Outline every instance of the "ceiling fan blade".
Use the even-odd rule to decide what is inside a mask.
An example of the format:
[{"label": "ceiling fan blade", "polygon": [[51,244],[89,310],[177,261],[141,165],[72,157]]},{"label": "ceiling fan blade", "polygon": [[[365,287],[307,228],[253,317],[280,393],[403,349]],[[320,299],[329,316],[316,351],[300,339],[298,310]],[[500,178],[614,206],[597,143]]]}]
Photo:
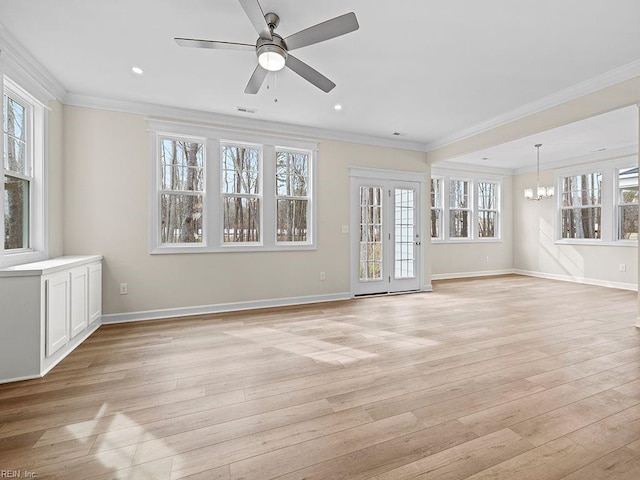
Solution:
[{"label": "ceiling fan blade", "polygon": [[267,75],[268,71],[263,68],[258,64],[251,77],[245,89],[244,94],[257,94]]},{"label": "ceiling fan blade", "polygon": [[231,42],[214,41],[198,39],[175,38],[176,43],[180,46],[185,47],[203,48],[212,49],[220,49],[243,50],[255,51],[255,45]]},{"label": "ceiling fan blade", "polygon": [[355,14],[351,12],[316,25],[291,35],[284,39],[288,50],[292,50],[310,45],[334,38],[354,31],[358,29],[359,25]]},{"label": "ceiling fan blade", "polygon": [[305,79],[326,93],[332,90],[337,85],[320,73],[305,63],[290,54],[286,58],[286,66]]},{"label": "ceiling fan blade", "polygon": [[261,38],[266,39],[272,39],[272,33],[265,19],[265,16],[259,3],[258,0],[238,0],[246,14]]}]

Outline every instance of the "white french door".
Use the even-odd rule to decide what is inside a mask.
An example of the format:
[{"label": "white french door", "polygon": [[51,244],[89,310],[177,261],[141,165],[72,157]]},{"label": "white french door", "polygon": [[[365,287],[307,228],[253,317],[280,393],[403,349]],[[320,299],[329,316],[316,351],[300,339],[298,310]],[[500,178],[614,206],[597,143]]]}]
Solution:
[{"label": "white french door", "polygon": [[421,289],[421,278],[420,257],[421,253],[420,224],[420,182],[387,180],[371,178],[351,178],[351,224],[352,258],[351,262],[352,294],[359,295],[400,292]]}]

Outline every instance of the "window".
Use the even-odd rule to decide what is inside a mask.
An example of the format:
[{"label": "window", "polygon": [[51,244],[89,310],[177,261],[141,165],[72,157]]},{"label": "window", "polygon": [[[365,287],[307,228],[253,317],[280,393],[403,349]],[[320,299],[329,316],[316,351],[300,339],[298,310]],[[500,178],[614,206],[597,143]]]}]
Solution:
[{"label": "window", "polygon": [[618,240],[638,240],[638,222],[639,216],[638,193],[638,166],[630,168],[625,168],[618,170],[617,199],[618,204],[617,209]]},{"label": "window", "polygon": [[261,196],[260,187],[260,151],[257,147],[237,145],[222,145],[222,186],[223,208],[223,243],[260,243]]},{"label": "window", "polygon": [[46,259],[46,236],[44,219],[46,206],[44,199],[44,138],[45,110],[41,103],[19,86],[6,77],[0,77],[2,84],[2,147],[1,178],[2,202],[0,206],[0,220],[2,224],[3,240],[0,246],[0,265],[6,266]]},{"label": "window", "polygon": [[160,198],[161,208],[161,243],[166,244],[201,244],[203,240],[203,203],[205,187],[204,182],[204,146],[201,142],[180,140],[169,138],[160,138],[161,184]]},{"label": "window", "polygon": [[563,177],[561,181],[561,238],[574,239],[601,239],[602,211],[602,174],[597,171],[580,175]]},{"label": "window", "polygon": [[431,237],[435,239],[440,239],[442,232],[442,179],[438,177],[431,177]]},{"label": "window", "polygon": [[499,241],[501,237],[501,226],[500,221],[502,178],[498,176],[487,174],[465,173],[465,178],[459,178],[459,172],[443,170],[434,168],[431,180],[431,238],[435,243],[444,242],[484,242]]},{"label": "window", "polygon": [[477,208],[478,238],[495,238],[497,235],[498,211],[498,184],[495,182],[479,181],[477,184]]},{"label": "window", "polygon": [[471,238],[470,221],[470,182],[465,180],[450,180],[449,208],[449,238]]},{"label": "window", "polygon": [[277,211],[276,220],[276,242],[308,242],[308,222],[310,201],[309,168],[309,152],[282,151],[276,151],[276,207]]},{"label": "window", "polygon": [[6,92],[3,96],[4,180],[4,247],[5,251],[28,249],[30,245],[29,231],[30,217],[30,211],[29,204],[31,185],[33,181],[32,168],[28,149],[29,137],[28,139],[29,111],[27,106]]},{"label": "window", "polygon": [[152,187],[150,193],[150,250],[152,254],[300,250],[315,249],[315,221],[314,184],[317,143],[308,140],[292,139],[154,119],[148,119],[154,146],[152,154]]}]

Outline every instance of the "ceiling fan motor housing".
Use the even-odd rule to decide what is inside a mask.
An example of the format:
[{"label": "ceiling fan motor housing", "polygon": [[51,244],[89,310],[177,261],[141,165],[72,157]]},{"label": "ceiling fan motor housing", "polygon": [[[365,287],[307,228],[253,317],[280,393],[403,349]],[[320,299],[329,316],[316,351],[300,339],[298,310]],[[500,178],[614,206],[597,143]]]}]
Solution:
[{"label": "ceiling fan motor housing", "polygon": [[264,54],[273,53],[279,55],[285,62],[287,58],[287,47],[285,41],[278,35],[274,33],[272,39],[268,39],[258,38],[256,45],[256,53],[259,59]]}]

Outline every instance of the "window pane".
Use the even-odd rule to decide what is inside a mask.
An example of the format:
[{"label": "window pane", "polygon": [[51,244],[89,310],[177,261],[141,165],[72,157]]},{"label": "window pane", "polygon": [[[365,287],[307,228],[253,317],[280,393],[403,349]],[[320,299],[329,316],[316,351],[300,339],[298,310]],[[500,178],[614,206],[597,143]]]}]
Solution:
[{"label": "window pane", "polygon": [[468,211],[450,211],[449,219],[450,223],[450,229],[449,234],[450,238],[470,238],[469,220],[469,216]]},{"label": "window pane", "polygon": [[450,208],[469,208],[469,198],[470,182],[466,181],[458,180],[452,180],[450,183],[451,187],[450,196]]},{"label": "window pane", "polygon": [[492,238],[496,237],[497,212],[493,211],[478,211],[478,238]]},{"label": "window pane", "polygon": [[620,169],[618,181],[619,195],[618,199],[620,203],[628,204],[633,203],[638,203],[638,167],[621,170]]},{"label": "window pane", "polygon": [[4,226],[5,231],[4,236],[4,248],[7,250],[29,248],[29,181],[6,175],[4,179],[5,194],[4,195],[4,207],[5,211]]},{"label": "window pane", "polygon": [[563,206],[567,207],[576,206],[592,206],[601,204],[601,189],[602,175],[598,172],[569,177],[564,177],[562,181],[562,198]]},{"label": "window pane", "polygon": [[481,210],[497,210],[497,200],[496,196],[497,190],[497,184],[488,182],[477,182],[478,192],[478,203],[477,208]]},{"label": "window pane", "polygon": [[382,253],[383,249],[382,240],[382,189],[379,187],[360,187],[360,257],[359,280],[364,282],[369,281],[378,281],[382,279],[383,272],[382,267]]},{"label": "window pane", "polygon": [[303,197],[308,195],[309,167],[309,155],[305,153],[277,152],[276,157],[276,194],[282,196],[299,196]]},{"label": "window pane", "polygon": [[204,191],[203,177],[204,173],[203,162],[203,153],[204,149],[202,144],[195,142],[188,142],[169,139],[162,139],[161,144],[161,150],[162,190],[190,191]]},{"label": "window pane", "polygon": [[441,208],[441,180],[438,178],[431,178],[431,208]]},{"label": "window pane", "polygon": [[638,205],[619,206],[619,228],[618,237],[619,239],[638,240],[639,207]]},{"label": "window pane", "polygon": [[4,149],[3,162],[6,169],[18,173],[26,175],[31,174],[28,170],[26,144],[26,115],[27,111],[26,107],[22,105],[7,95],[3,95],[3,127]]},{"label": "window pane", "polygon": [[162,243],[202,243],[203,239],[203,219],[202,217],[203,197],[198,195],[161,194],[161,239]]},{"label": "window pane", "polygon": [[259,159],[260,157],[258,148],[226,145],[222,145],[222,189],[223,193],[253,194],[259,194]]},{"label": "window pane", "polygon": [[431,238],[440,238],[441,213],[441,210],[437,209],[431,209]]},{"label": "window pane", "polygon": [[307,242],[307,226],[308,204],[308,200],[277,199],[277,242]]},{"label": "window pane", "polygon": [[253,198],[226,196],[223,200],[224,219],[223,222],[223,242],[227,243],[260,242],[260,236],[259,199]]},{"label": "window pane", "polygon": [[601,224],[601,207],[591,207],[589,208],[584,208],[564,209],[562,212],[562,238],[572,238],[595,239],[601,238],[600,226]]}]

